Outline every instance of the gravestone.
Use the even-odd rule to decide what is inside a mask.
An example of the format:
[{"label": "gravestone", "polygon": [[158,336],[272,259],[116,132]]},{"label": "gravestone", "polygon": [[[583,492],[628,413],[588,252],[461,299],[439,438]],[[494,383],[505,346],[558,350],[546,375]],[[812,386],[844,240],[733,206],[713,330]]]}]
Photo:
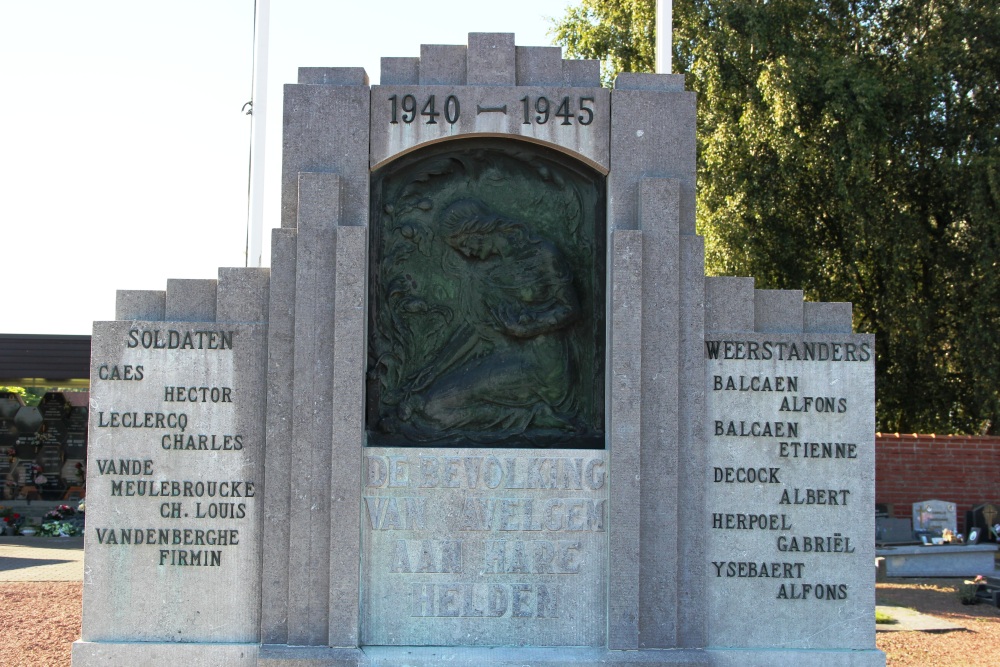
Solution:
[{"label": "gravestone", "polygon": [[18,395],[8,392],[0,392],[0,422],[5,422],[12,421],[17,412],[24,404]]},{"label": "gravestone", "polygon": [[66,428],[66,439],[64,448],[67,458],[82,458],[85,454],[87,439],[88,408],[82,407],[73,407],[68,418]]},{"label": "gravestone", "polygon": [[995,504],[989,503],[984,503],[975,506],[970,510],[966,512],[966,531],[970,533],[973,528],[978,528],[978,542],[996,542],[997,538],[990,529],[1000,521],[1000,510]]},{"label": "gravestone", "polygon": [[66,418],[72,406],[67,401],[64,395],[60,392],[46,392],[43,396],[39,404],[39,408],[45,420],[56,419],[61,420]]},{"label": "gravestone", "polygon": [[912,504],[912,518],[914,531],[922,531],[940,536],[943,530],[950,530],[953,534],[957,532],[957,516],[955,503],[938,500],[926,500]]},{"label": "gravestone", "polygon": [[876,543],[896,544],[901,543],[912,543],[914,540],[914,536],[911,519],[885,518],[876,518]]},{"label": "gravestone", "polygon": [[752,278],[705,278],[703,240],[694,232],[695,100],[680,76],[623,74],[612,91],[600,87],[598,62],[562,60],[560,48],[515,46],[512,34],[470,34],[468,45],[423,45],[419,57],[383,59],[380,86],[358,68],[301,68],[298,83],[286,85],[281,228],[273,230],[271,269],[220,269],[218,280],[169,280],[165,291],[119,291],[115,321],[94,323],[84,617],[73,665],[123,664],[332,665],[885,665],[874,645],[874,396],[872,336],[852,333],[850,303],[804,303],[802,292],[756,290]]}]

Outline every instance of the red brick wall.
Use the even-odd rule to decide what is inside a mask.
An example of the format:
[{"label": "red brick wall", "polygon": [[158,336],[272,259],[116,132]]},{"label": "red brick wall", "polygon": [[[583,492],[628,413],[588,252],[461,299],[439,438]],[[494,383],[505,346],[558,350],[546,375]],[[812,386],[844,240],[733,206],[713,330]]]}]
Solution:
[{"label": "red brick wall", "polygon": [[1000,437],[951,436],[876,433],[876,503],[894,504],[894,517],[909,519],[912,515],[912,504],[923,500],[934,499],[956,503],[959,532],[965,532],[965,512],[974,506],[987,502],[1000,505]]}]

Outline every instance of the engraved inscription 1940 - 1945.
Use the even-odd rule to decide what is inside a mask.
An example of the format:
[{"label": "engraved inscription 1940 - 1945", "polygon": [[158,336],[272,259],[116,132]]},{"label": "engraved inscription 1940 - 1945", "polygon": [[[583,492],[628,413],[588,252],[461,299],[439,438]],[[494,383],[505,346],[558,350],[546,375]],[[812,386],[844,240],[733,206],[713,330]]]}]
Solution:
[{"label": "engraved inscription 1940 - 1945", "polygon": [[604,252],[603,177],[584,166],[538,145],[484,139],[449,142],[408,155],[373,175],[367,430],[370,445],[550,447],[603,448]]}]

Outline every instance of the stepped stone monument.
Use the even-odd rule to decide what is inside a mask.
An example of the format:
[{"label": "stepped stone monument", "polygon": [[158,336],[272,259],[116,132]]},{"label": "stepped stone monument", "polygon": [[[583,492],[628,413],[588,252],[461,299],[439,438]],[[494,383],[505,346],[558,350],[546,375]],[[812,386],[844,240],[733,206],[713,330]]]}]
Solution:
[{"label": "stepped stone monument", "polygon": [[83,632],[73,651],[73,665],[395,666],[468,665],[885,665],[874,644],[874,393],[872,336],[853,333],[850,303],[804,303],[802,292],[756,290],[752,278],[705,278],[703,240],[695,232],[695,98],[678,75],[624,74],[611,90],[600,87],[598,62],[563,60],[559,47],[516,47],[511,34],[470,34],[468,45],[424,45],[418,58],[384,58],[379,86],[359,68],[303,68],[285,91],[281,228],[273,230],[271,269],[220,268],[218,280],[168,280],[165,291],[119,291],[115,321],[94,323]]}]

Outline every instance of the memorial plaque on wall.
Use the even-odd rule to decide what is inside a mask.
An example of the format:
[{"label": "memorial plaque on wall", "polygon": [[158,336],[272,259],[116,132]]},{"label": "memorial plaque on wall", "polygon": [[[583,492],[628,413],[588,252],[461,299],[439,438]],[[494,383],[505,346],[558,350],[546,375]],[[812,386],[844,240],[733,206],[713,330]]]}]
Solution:
[{"label": "memorial plaque on wall", "polygon": [[[845,611],[874,603],[873,575],[874,495],[874,406],[870,399],[873,382],[873,345],[871,336],[805,337],[753,334],[734,340],[706,340],[709,461],[705,516],[708,535],[709,631],[736,647],[776,646],[806,648],[865,646],[871,643],[872,619],[845,616]],[[765,599],[771,623],[746,624]]]},{"label": "memorial plaque on wall", "polygon": [[38,441],[34,434],[29,435],[20,435],[15,439],[14,448],[18,458],[24,460],[34,460],[37,454],[38,448]]},{"label": "memorial plaque on wall", "polygon": [[599,450],[433,449],[369,448],[365,451],[363,534],[365,582],[362,642],[375,645],[473,645],[598,646],[604,644],[607,552],[607,454]]},{"label": "memorial plaque on wall", "polygon": [[57,445],[47,445],[42,447],[36,460],[41,465],[43,470],[46,475],[56,475],[57,479],[61,470],[63,459],[63,455],[61,447]]},{"label": "memorial plaque on wall", "polygon": [[89,577],[84,588],[85,607],[96,613],[86,615],[83,632],[95,640],[242,642],[255,640],[259,630],[259,589],[246,583],[259,577],[259,491],[261,487],[263,390],[263,326],[156,322],[95,322],[91,376],[95,379],[91,392],[90,426],[92,437],[88,460],[87,557]]},{"label": "memorial plaque on wall", "polygon": [[485,139],[425,148],[375,173],[372,180],[369,349],[367,417],[368,445],[604,448],[604,176],[548,148]]},{"label": "memorial plaque on wall", "polygon": [[52,419],[46,418],[43,424],[44,436],[47,443],[53,443],[64,444],[67,436],[66,425],[64,419]]},{"label": "memorial plaque on wall", "polygon": [[67,458],[82,458],[85,456],[87,429],[88,411],[86,407],[73,407],[67,422],[67,428],[66,439],[64,447]]},{"label": "memorial plaque on wall", "polygon": [[50,392],[45,394],[38,407],[42,415],[44,420],[62,420],[68,415],[70,407],[61,393],[55,392]]}]

